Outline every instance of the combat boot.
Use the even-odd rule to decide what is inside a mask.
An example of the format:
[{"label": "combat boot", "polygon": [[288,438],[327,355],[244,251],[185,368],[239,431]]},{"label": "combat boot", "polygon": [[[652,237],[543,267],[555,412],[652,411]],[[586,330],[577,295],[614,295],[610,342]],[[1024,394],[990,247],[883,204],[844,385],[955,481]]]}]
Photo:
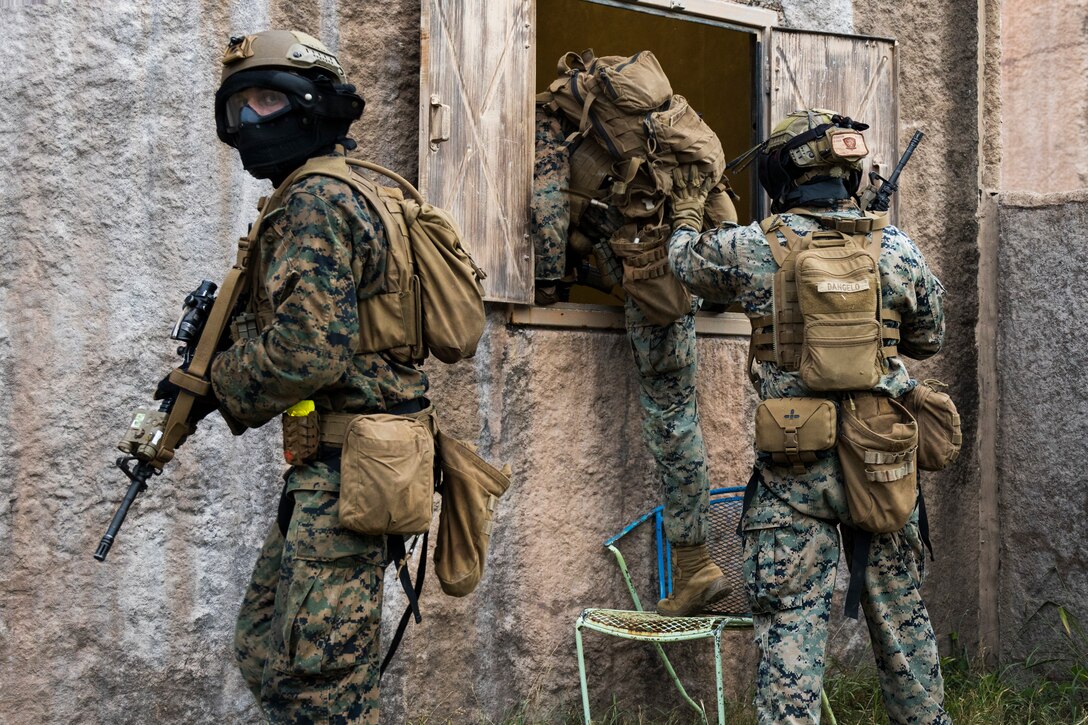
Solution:
[{"label": "combat boot", "polygon": [[706,544],[691,545],[674,545],[672,549],[674,558],[674,572],[672,594],[668,597],[659,601],[657,605],[657,613],[666,616],[690,616],[696,614],[709,605],[728,595],[731,590],[721,569],[711,560]]}]

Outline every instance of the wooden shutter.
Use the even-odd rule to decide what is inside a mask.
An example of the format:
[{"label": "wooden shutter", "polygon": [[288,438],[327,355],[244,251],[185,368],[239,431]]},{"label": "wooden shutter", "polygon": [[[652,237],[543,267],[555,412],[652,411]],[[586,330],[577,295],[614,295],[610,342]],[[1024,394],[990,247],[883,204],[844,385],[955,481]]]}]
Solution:
[{"label": "wooden shutter", "polygon": [[[770,70],[770,98],[769,121],[772,125],[791,112],[806,108],[822,108],[831,110],[869,124],[871,128],[865,132],[873,168],[885,178],[893,170],[898,158],[898,86],[896,41],[886,39],[775,29],[771,33],[769,66]],[[898,200],[894,196],[890,217],[894,224],[898,217]],[[868,179],[862,180],[863,189]]]},{"label": "wooden shutter", "polygon": [[533,293],[532,248],[527,234],[533,163],[533,120],[535,51],[534,0],[422,0],[419,179],[430,203],[449,209],[461,228],[467,248],[488,275],[484,283],[486,300],[530,304]]}]

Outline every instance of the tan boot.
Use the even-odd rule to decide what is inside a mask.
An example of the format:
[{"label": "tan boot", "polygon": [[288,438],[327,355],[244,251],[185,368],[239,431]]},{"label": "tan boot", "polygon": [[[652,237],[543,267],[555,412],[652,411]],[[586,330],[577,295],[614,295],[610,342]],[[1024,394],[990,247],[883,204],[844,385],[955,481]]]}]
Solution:
[{"label": "tan boot", "polygon": [[695,545],[674,545],[672,549],[674,558],[674,570],[672,595],[657,602],[657,613],[667,616],[690,616],[698,613],[709,605],[727,596],[731,590],[722,571],[711,559],[705,543]]}]

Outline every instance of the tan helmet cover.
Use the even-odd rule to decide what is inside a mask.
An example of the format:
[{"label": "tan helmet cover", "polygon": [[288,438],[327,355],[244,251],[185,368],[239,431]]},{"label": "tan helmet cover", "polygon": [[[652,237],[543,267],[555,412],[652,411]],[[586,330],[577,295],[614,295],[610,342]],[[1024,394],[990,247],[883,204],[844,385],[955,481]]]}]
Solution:
[{"label": "tan helmet cover", "polygon": [[[862,161],[868,154],[868,148],[864,137],[860,131],[833,125],[821,136],[788,151],[790,160],[799,168],[808,172],[805,176],[811,176],[831,170],[830,176],[843,176],[862,169]],[[833,124],[834,111],[823,109],[810,109],[796,111],[788,115],[774,127],[767,142],[767,151],[772,152],[785,145],[792,139],[820,125]],[[804,183],[803,178],[797,182]]]},{"label": "tan helmet cover", "polygon": [[278,69],[290,71],[303,71],[317,68],[331,74],[341,83],[347,83],[344,72],[338,60],[323,43],[308,34],[297,31],[269,30],[250,35],[232,37],[222,59],[223,67],[221,83],[238,72],[257,69]]}]

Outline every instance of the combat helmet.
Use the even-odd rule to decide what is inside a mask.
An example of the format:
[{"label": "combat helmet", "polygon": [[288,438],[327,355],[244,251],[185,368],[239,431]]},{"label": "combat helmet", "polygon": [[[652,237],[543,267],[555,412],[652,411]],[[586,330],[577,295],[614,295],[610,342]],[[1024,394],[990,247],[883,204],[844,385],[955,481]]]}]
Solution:
[{"label": "combat helmet", "polygon": [[238,149],[245,169],[258,178],[270,178],[276,183],[312,156],[330,151],[337,142],[354,149],[355,145],[347,136],[349,126],[363,114],[364,100],[347,81],[338,59],[318,39],[298,31],[269,30],[251,35],[232,37],[224,54],[221,84],[215,98],[217,133],[221,141]]},{"label": "combat helmet", "polygon": [[819,181],[840,181],[847,195],[856,195],[862,176],[862,162],[869,152],[862,132],[870,126],[824,109],[809,109],[792,112],[775,126],[766,142],[759,147],[757,162],[760,183],[778,207],[801,186]]}]

